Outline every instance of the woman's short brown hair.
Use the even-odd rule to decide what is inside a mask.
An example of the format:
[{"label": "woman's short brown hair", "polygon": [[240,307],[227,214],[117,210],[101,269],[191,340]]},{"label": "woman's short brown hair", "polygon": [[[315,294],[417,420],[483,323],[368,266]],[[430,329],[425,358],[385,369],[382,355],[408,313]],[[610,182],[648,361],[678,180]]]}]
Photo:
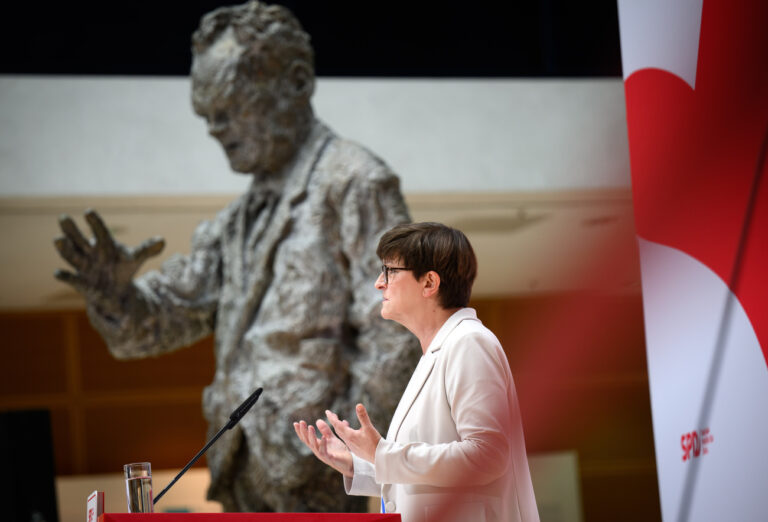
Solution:
[{"label": "woman's short brown hair", "polygon": [[378,258],[387,261],[398,260],[406,268],[412,271],[416,280],[433,269],[440,277],[440,285],[438,295],[440,305],[445,309],[464,307],[468,304],[472,287],[477,271],[477,261],[471,245],[466,236],[461,231],[439,223],[429,222],[396,225],[381,237],[377,249]]}]

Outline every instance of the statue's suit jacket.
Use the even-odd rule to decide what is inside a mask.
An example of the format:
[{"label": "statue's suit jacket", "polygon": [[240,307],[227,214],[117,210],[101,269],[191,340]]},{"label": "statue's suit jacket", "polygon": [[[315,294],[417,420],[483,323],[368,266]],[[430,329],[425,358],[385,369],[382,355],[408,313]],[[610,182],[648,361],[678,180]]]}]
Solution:
[{"label": "statue's suit jacket", "polygon": [[491,521],[539,521],[526,453],[516,391],[506,357],[497,339],[477,318],[474,309],[464,308],[452,315],[440,329],[420,360],[393,416],[387,435],[378,444],[373,465],[354,455],[354,478],[344,478],[348,494],[381,495],[386,512],[400,512],[403,522],[452,521],[476,522]]},{"label": "statue's suit jacket", "polygon": [[293,161],[279,174],[255,178],[249,190],[195,230],[190,254],[169,258],[159,271],[150,272],[134,281],[138,296],[147,306],[128,308],[117,317],[89,305],[89,316],[116,356],[128,358],[163,354],[214,333],[216,368],[214,378],[203,394],[203,411],[209,423],[209,438],[225,424],[233,410],[258,387],[265,389],[256,407],[206,453],[212,477],[209,497],[222,502],[227,511],[343,511],[355,508],[341,490],[335,472],[317,460],[295,436],[293,421],[320,418],[328,407],[351,417],[356,401],[370,405],[381,423],[388,421],[418,357],[418,342],[407,330],[380,317],[381,294],[374,286],[382,264],[375,252],[381,234],[396,224],[410,221],[396,175],[379,158],[354,142],[342,139],[317,121]]}]

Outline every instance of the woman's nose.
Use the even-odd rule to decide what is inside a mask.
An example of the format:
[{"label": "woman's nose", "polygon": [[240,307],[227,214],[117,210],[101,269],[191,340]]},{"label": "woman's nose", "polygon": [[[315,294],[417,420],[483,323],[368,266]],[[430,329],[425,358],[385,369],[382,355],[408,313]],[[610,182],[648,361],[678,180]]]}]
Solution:
[{"label": "woman's nose", "polygon": [[386,287],[386,284],[384,280],[384,272],[380,273],[376,280],[374,285],[376,289],[381,290]]}]

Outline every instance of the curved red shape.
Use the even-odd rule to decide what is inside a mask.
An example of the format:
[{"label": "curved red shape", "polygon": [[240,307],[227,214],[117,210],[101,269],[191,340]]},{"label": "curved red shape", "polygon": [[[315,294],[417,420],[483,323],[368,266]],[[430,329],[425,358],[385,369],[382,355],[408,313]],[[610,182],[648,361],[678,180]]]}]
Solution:
[{"label": "curved red shape", "polygon": [[695,91],[679,77],[662,70],[646,69],[635,72],[625,82],[625,88],[634,204],[637,232],[643,238],[678,249],[696,258],[717,273],[736,295],[751,321],[767,364],[768,360],[768,182],[765,163],[762,169],[762,182],[757,193],[738,283],[732,286],[731,277],[760,152],[768,127],[768,32],[765,25],[768,18],[768,2],[757,0],[734,2],[704,0]]}]

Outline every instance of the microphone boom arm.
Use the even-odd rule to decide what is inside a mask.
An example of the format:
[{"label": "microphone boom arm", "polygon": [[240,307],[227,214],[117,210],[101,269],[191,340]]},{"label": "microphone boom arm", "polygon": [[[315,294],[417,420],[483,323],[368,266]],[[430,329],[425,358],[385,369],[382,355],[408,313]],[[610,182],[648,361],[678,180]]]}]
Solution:
[{"label": "microphone boom arm", "polygon": [[230,419],[225,426],[220,429],[216,434],[189,462],[163,490],[153,499],[153,505],[157,503],[170,488],[209,448],[224,432],[234,427],[239,421],[250,409],[257,401],[263,389],[260,387],[250,396],[230,415]]}]

